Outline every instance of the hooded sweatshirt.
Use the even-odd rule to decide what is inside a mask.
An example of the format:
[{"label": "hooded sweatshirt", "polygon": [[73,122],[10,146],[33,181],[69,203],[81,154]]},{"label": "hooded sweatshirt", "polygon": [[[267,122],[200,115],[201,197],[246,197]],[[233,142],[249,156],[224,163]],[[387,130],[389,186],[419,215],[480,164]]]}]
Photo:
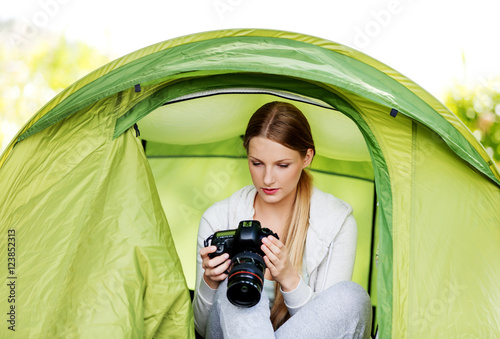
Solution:
[{"label": "hooded sweatshirt", "polygon": [[[357,227],[350,205],[339,199],[314,187],[311,198],[309,226],[307,233],[303,262],[305,266],[299,284],[294,290],[287,292],[281,292],[291,317],[305,305],[318,293],[340,281],[351,280],[354,266],[357,237]],[[216,203],[206,210],[201,219],[199,226],[197,252],[204,246],[204,240],[217,231],[237,228],[240,221],[245,220],[252,220],[255,213],[253,205],[257,191],[254,186],[247,186],[234,193],[231,197]],[[209,312],[214,301],[216,290],[209,287],[204,280],[201,256],[197,254],[196,287],[193,305],[196,331],[201,334],[205,334]]]}]

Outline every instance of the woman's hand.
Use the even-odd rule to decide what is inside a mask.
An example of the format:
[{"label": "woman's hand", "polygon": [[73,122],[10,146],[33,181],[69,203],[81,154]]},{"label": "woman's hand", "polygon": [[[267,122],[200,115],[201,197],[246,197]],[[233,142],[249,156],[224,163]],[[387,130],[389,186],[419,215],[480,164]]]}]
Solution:
[{"label": "woman's hand", "polygon": [[272,236],[268,236],[262,240],[263,244],[261,248],[265,254],[264,258],[266,265],[274,279],[280,284],[283,291],[286,292],[290,291],[296,288],[300,281],[300,276],[296,271],[289,258],[289,252],[285,245],[278,239]]},{"label": "woman's hand", "polygon": [[210,252],[211,253],[215,252],[217,248],[216,246],[209,246],[201,249],[199,253],[200,253],[202,260],[202,267],[205,271],[203,277],[206,283],[213,289],[217,289],[221,281],[223,281],[229,275],[225,273],[228,269],[231,263],[229,256],[227,253],[217,256],[212,259],[208,256]]}]

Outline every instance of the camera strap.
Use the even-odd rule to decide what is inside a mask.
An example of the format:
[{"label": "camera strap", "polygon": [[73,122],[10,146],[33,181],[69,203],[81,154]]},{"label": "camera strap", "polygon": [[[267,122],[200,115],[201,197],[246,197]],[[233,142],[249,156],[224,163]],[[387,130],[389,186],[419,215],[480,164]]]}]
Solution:
[{"label": "camera strap", "polygon": [[207,247],[210,245],[210,239],[211,241],[214,237],[214,234],[210,235],[205,241],[204,239],[204,246]]}]

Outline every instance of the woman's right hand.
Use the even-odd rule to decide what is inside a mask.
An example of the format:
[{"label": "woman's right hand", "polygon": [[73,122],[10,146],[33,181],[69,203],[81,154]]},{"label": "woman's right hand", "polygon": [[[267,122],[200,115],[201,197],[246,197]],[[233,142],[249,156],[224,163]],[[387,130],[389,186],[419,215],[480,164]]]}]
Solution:
[{"label": "woman's right hand", "polygon": [[223,280],[227,278],[228,274],[226,273],[229,268],[231,261],[229,258],[229,254],[225,253],[219,256],[210,259],[209,254],[216,251],[216,246],[209,246],[201,249],[199,253],[200,253],[202,260],[202,268],[204,269],[204,273],[203,277],[206,283],[213,289],[217,289],[219,285]]}]

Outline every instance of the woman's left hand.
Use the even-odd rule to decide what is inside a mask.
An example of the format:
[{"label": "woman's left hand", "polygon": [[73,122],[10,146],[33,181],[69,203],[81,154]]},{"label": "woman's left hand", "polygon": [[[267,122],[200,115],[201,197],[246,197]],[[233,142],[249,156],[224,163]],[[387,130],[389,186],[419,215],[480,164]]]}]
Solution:
[{"label": "woman's left hand", "polygon": [[281,289],[285,292],[291,291],[297,287],[300,281],[300,276],[293,266],[289,258],[289,253],[287,247],[278,239],[272,236],[268,236],[262,240],[262,244],[261,249],[265,254],[264,258],[266,265],[274,279],[281,285]]}]

